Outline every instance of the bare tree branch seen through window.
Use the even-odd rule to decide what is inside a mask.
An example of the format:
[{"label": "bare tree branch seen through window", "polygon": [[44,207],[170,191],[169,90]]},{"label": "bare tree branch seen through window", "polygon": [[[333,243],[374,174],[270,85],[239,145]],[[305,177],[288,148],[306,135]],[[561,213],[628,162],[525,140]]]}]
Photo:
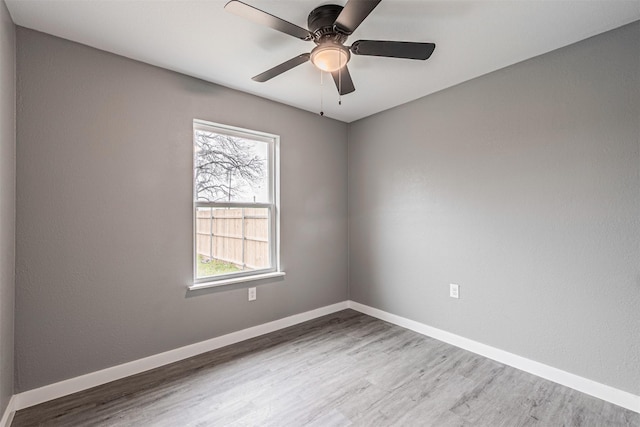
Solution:
[{"label": "bare tree branch seen through window", "polygon": [[195,131],[196,160],[195,166],[196,200],[201,201],[219,202],[224,201],[250,201],[255,202],[267,190],[264,185],[267,172],[266,167],[266,152],[261,152],[259,145],[262,143],[232,136],[202,131]]}]

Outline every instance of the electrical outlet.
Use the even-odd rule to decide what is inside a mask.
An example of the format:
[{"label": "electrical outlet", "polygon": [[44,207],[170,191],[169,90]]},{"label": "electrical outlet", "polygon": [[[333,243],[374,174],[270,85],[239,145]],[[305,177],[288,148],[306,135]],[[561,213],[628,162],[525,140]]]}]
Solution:
[{"label": "electrical outlet", "polygon": [[458,299],[459,297],[459,285],[455,284],[450,284],[450,297]]},{"label": "electrical outlet", "polygon": [[255,301],[257,297],[257,295],[256,288],[254,287],[252,288],[248,288],[248,300],[251,301]]}]

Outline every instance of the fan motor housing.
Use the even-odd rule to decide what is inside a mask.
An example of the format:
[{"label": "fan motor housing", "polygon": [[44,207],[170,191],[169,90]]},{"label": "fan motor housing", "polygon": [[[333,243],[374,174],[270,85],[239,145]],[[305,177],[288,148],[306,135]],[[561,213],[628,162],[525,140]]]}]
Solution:
[{"label": "fan motor housing", "polygon": [[312,10],[308,17],[307,23],[309,31],[314,35],[313,41],[318,44],[329,41],[341,44],[347,39],[347,35],[337,32],[334,26],[336,20],[343,8],[344,7],[337,5],[330,4],[320,6]]}]

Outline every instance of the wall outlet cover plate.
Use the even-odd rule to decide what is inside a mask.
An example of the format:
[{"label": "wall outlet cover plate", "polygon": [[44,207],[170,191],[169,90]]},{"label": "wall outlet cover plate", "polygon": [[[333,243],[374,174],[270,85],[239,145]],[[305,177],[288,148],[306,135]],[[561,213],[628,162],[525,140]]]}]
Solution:
[{"label": "wall outlet cover plate", "polygon": [[450,284],[450,297],[458,299],[459,297],[459,285],[455,284]]}]

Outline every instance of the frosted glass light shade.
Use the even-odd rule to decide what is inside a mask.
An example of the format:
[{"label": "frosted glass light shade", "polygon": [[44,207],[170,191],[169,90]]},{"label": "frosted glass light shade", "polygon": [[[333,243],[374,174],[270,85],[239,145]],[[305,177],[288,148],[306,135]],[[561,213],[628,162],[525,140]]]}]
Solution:
[{"label": "frosted glass light shade", "polygon": [[350,58],[350,55],[348,49],[341,45],[327,44],[320,45],[313,49],[311,53],[311,62],[320,70],[328,72],[334,72],[346,65]]}]

